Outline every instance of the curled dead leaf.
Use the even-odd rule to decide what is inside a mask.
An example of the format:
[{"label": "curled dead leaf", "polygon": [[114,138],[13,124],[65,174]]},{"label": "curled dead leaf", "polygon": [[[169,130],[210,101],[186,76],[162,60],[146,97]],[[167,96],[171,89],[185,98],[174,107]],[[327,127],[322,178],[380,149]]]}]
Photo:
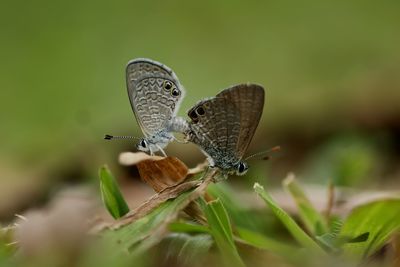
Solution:
[{"label": "curled dead leaf", "polygon": [[157,193],[167,188],[178,184],[184,181],[185,179],[203,171],[208,166],[207,162],[199,164],[194,169],[189,169],[182,161],[175,157],[170,157],[150,156],[142,152],[133,153],[131,152],[120,153],[119,162],[123,165],[136,165],[138,169],[141,179],[152,187]]},{"label": "curled dead leaf", "polygon": [[136,165],[141,162],[147,160],[159,160],[164,158],[160,156],[151,156],[143,152],[134,152],[136,153],[130,152],[124,152],[119,155],[119,163],[122,165],[127,166]]},{"label": "curled dead leaf", "polygon": [[160,192],[162,190],[166,188],[177,184],[183,181],[187,176],[189,170],[185,164],[177,158],[173,157],[167,157],[160,160],[146,160],[139,163],[137,165],[141,178],[153,188],[156,192]]}]

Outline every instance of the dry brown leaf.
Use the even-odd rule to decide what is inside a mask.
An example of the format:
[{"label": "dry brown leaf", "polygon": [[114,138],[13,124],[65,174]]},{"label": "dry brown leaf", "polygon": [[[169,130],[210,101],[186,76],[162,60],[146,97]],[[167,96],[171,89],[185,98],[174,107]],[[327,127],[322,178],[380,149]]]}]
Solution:
[{"label": "dry brown leaf", "polygon": [[208,164],[208,162],[201,163],[191,170],[181,161],[175,157],[170,157],[150,156],[142,152],[133,153],[131,152],[120,153],[119,162],[123,165],[136,165],[138,169],[141,179],[152,187],[157,192],[159,192],[166,188],[176,185],[182,182],[187,178],[204,171]]},{"label": "dry brown leaf", "polygon": [[122,165],[127,166],[136,165],[141,162],[147,160],[159,160],[164,158],[160,156],[151,156],[143,152],[134,152],[136,153],[130,152],[124,152],[119,155],[119,163]]},{"label": "dry brown leaf", "polygon": [[[138,169],[141,179],[153,188],[158,194],[155,195],[136,209],[129,213],[117,222],[111,226],[111,228],[120,227],[146,215],[153,209],[169,199],[175,198],[183,192],[200,185],[202,181],[195,181],[183,182],[188,178],[205,171],[208,166],[208,162],[207,160],[199,164],[194,168],[190,169],[181,161],[175,157],[170,157],[150,156],[142,152],[133,153],[131,152],[120,153],[119,162],[123,165],[136,165]],[[184,211],[190,216],[200,221],[204,221],[203,215],[195,204],[188,204]],[[205,197],[208,202],[211,198],[212,199],[206,192]],[[103,229],[104,227],[99,228]]]},{"label": "dry brown leaf", "polygon": [[168,157],[158,160],[154,160],[150,159],[139,162],[137,165],[141,179],[151,186],[157,193],[164,189],[177,184],[181,182],[186,178],[189,171],[187,167],[183,162],[178,159],[174,157]]}]

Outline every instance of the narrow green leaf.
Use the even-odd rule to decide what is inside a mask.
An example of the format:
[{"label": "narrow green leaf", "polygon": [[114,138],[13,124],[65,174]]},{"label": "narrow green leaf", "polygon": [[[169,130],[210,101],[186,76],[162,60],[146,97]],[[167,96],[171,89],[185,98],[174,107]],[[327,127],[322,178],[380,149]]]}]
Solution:
[{"label": "narrow green leaf", "polygon": [[259,233],[249,230],[241,228],[236,228],[240,238],[247,243],[257,248],[267,250],[277,254],[284,257],[288,257],[290,255],[295,255],[299,251],[299,247],[295,247],[287,244],[287,242],[284,243],[264,236]]},{"label": "narrow green leaf", "polygon": [[102,166],[99,171],[100,185],[100,189],[103,202],[110,214],[116,219],[117,219],[129,212],[129,208],[127,204],[120,191],[116,181],[107,166]]},{"label": "narrow green leaf", "polygon": [[169,230],[173,232],[182,233],[209,233],[209,228],[206,228],[208,227],[202,225],[189,223],[178,222],[174,222],[170,224],[169,225]]},{"label": "narrow green leaf", "polygon": [[[206,192],[215,198],[217,198],[221,201],[228,213],[232,224],[233,224],[237,227],[240,227],[254,231],[261,231],[271,223],[270,219],[265,217],[263,213],[259,211],[254,212],[253,207],[247,203],[244,203],[241,199],[237,197],[237,192],[232,188],[230,184],[226,183],[214,183],[209,185]],[[251,216],[248,214],[251,213]]]},{"label": "narrow green leaf", "polygon": [[386,199],[372,202],[358,207],[352,210],[350,214],[345,221],[341,231],[340,236],[357,236],[356,240],[365,238],[368,232],[368,238],[365,242],[349,243],[345,244],[343,247],[345,254],[356,259],[360,259],[368,257],[382,247],[394,233],[400,230],[400,199]]},{"label": "narrow green leaf", "polygon": [[234,242],[231,225],[229,219],[228,215],[222,203],[218,199],[214,201],[207,203],[200,197],[199,202],[206,216],[209,225],[210,231],[222,255],[224,260],[228,266],[245,266],[238,252]]},{"label": "narrow green leaf", "polygon": [[310,250],[318,254],[324,255],[325,254],[321,247],[301,229],[295,221],[281,208],[278,205],[272,198],[264,189],[262,186],[255,182],[254,188],[256,192],[265,202],[271,209],[272,211],[277,217],[286,227],[292,235],[301,245]]},{"label": "narrow green leaf", "polygon": [[310,201],[307,197],[302,189],[295,179],[293,175],[289,175],[283,182],[284,187],[291,195],[295,201],[298,207],[299,211],[299,216],[302,221],[309,232],[315,236],[317,235],[321,235],[327,232],[328,230],[326,222],[324,218],[314,207]]}]

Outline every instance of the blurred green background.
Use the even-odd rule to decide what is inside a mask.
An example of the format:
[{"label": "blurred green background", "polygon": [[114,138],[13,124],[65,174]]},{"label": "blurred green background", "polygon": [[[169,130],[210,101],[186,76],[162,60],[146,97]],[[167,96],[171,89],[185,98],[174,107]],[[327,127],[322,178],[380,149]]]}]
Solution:
[{"label": "blurred green background", "polygon": [[[148,57],[166,64],[176,72],[188,92],[179,113],[186,117],[186,111],[199,99],[212,96],[230,85],[243,82],[254,82],[264,85],[268,92],[263,117],[248,153],[281,145],[283,150],[269,162],[254,163],[253,173],[266,173],[249,179],[267,179],[279,182],[288,171],[295,171],[305,178],[320,182],[331,178],[341,185],[374,186],[392,185],[400,175],[399,161],[400,135],[400,1],[394,1],[269,1],[48,1],[9,1],[5,0],[0,10],[0,81],[2,102],[0,106],[1,127],[0,150],[0,218],[9,218],[14,214],[44,200],[62,184],[96,181],[97,168],[104,163],[116,166],[119,152],[128,150],[135,151],[134,144],[127,142],[107,142],[102,139],[105,133],[141,136],[129,104],[125,86],[125,65],[131,58]],[[201,160],[201,155],[194,146],[170,145],[169,153],[183,158],[190,166]]]}]

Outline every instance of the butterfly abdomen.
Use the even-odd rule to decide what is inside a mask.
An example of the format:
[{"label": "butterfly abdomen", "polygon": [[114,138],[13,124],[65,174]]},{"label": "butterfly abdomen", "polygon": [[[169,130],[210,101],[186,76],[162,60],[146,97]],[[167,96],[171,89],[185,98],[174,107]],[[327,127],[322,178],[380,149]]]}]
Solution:
[{"label": "butterfly abdomen", "polygon": [[189,125],[187,121],[184,118],[180,117],[173,117],[171,121],[169,126],[169,130],[172,132],[176,132],[183,133],[187,132],[189,129]]}]

